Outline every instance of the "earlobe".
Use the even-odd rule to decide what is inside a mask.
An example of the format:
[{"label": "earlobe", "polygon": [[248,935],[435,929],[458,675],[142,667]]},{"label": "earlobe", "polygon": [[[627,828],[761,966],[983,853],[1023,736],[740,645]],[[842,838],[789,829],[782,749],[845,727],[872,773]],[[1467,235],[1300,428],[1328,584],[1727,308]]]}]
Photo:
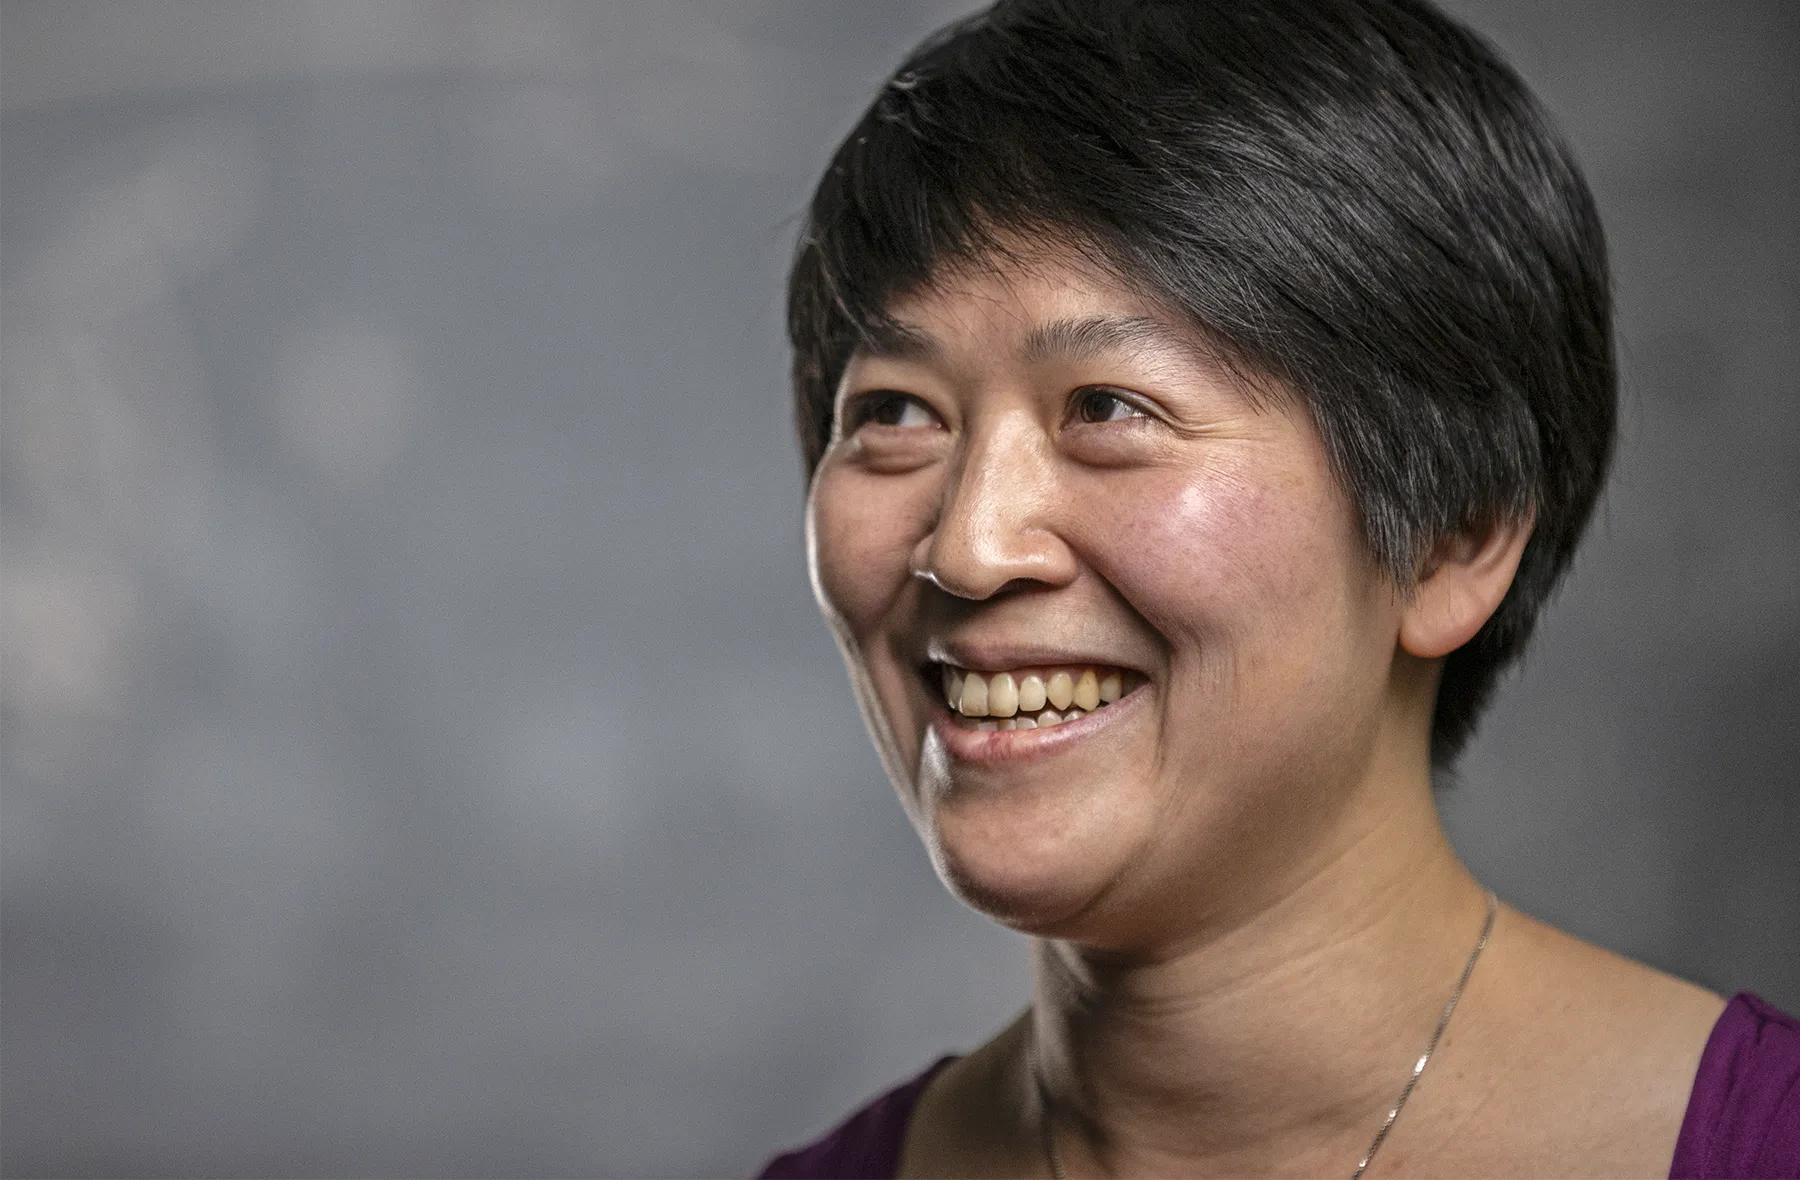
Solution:
[{"label": "earlobe", "polygon": [[1398,642],[1404,651],[1418,658],[1433,659],[1446,656],[1472,639],[1500,604],[1511,585],[1533,526],[1533,513],[1520,518],[1441,538],[1402,613]]}]

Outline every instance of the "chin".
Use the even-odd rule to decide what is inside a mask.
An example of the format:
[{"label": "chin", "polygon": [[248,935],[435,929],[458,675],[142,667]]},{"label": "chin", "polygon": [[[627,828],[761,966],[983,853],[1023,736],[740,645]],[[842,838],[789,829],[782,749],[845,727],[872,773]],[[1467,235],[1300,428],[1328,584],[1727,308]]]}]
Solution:
[{"label": "chin", "polygon": [[1130,826],[1101,813],[1102,808],[1057,806],[1047,802],[1021,807],[989,802],[940,805],[931,816],[925,837],[936,871],[952,893],[970,907],[1019,932],[1037,937],[1099,937],[1090,920],[1125,874],[1140,843],[1129,837]]}]

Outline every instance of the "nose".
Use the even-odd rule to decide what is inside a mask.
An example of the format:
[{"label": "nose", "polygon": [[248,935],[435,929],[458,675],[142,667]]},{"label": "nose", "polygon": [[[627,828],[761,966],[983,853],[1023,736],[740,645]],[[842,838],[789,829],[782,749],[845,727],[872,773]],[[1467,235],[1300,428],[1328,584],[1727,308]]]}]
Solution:
[{"label": "nose", "polygon": [[1025,415],[971,435],[944,489],[935,525],[917,544],[911,558],[912,573],[960,599],[987,600],[1016,583],[1066,585],[1077,573],[1076,557],[1054,527],[1053,517],[1058,501],[1054,458],[1038,426]]}]

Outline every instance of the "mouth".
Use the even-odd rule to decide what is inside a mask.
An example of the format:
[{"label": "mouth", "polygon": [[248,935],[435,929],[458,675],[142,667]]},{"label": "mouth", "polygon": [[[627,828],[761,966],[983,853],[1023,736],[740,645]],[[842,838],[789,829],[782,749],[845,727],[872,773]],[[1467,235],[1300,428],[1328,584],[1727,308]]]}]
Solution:
[{"label": "mouth", "polygon": [[1126,697],[1144,681],[1143,675],[1130,669],[1103,665],[1077,665],[1030,667],[997,671],[976,671],[943,662],[928,666],[927,679],[938,681],[952,725],[972,731],[1011,731],[1053,728],[1105,709]]}]

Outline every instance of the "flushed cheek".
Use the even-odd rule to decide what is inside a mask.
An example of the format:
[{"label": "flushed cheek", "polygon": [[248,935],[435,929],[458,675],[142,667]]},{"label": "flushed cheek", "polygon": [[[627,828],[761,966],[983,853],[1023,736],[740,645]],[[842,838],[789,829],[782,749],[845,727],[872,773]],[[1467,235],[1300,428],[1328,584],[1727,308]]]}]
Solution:
[{"label": "flushed cheek", "polygon": [[[1351,622],[1351,581],[1361,576],[1354,521],[1332,491],[1289,476],[1214,468],[1201,482],[1161,472],[1113,494],[1121,526],[1092,549],[1104,575],[1172,646],[1171,658],[1178,672],[1210,682],[1230,681],[1238,698],[1285,690],[1322,656],[1318,644]],[[1251,670],[1264,679],[1255,684],[1243,680]]]}]

